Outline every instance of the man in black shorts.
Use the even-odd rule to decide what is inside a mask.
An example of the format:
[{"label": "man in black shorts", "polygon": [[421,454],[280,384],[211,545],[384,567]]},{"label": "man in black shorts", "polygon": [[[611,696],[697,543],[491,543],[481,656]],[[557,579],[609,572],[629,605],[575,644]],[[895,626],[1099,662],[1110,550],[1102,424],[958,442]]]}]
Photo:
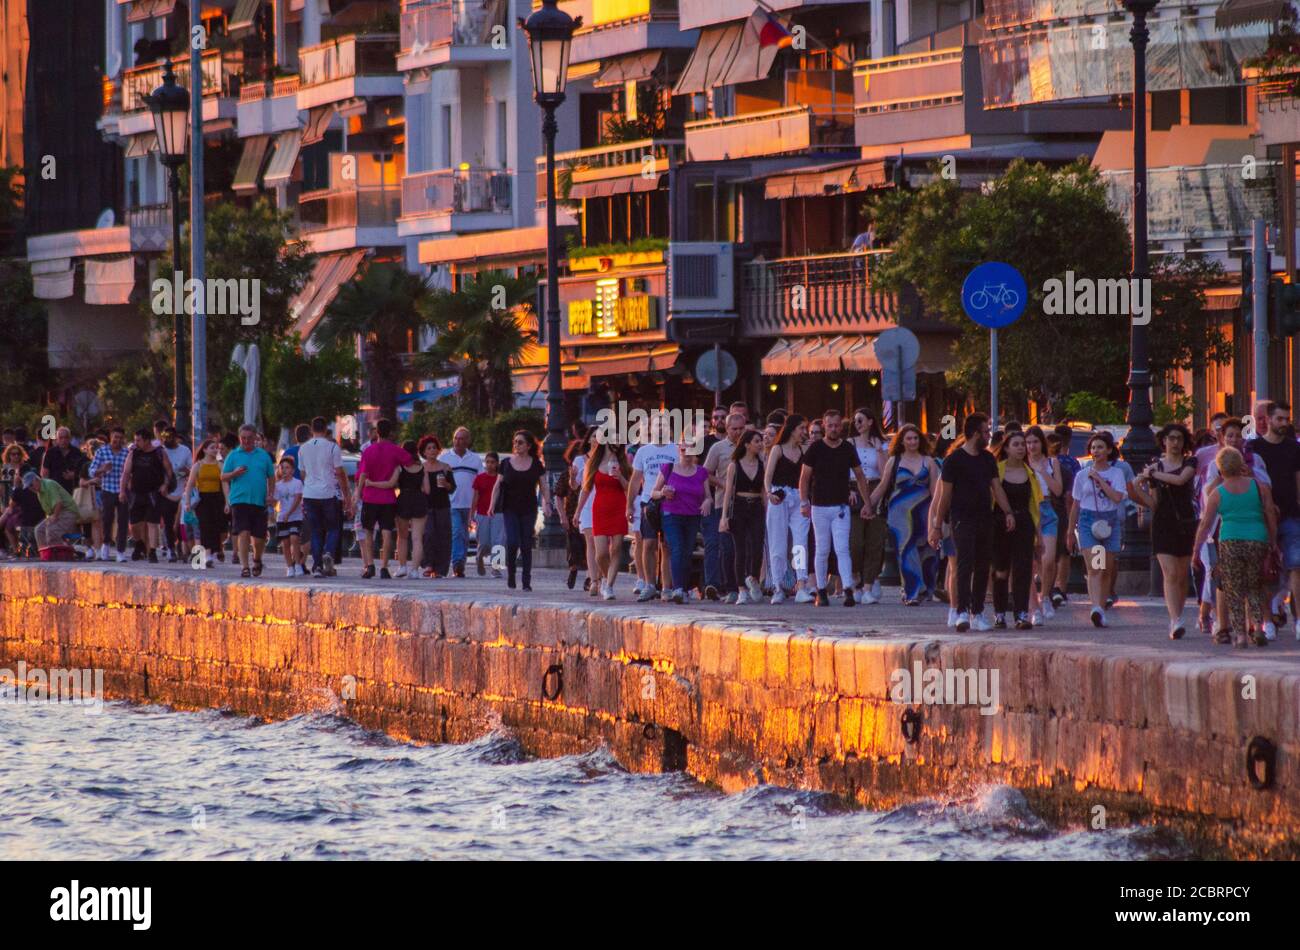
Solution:
[{"label": "man in black shorts", "polygon": [[164,451],[154,445],[153,434],[149,428],[143,427],[136,431],[134,443],[126,461],[121,481],[120,498],[128,507],[128,523],[134,542],[133,560],[140,560],[146,557],[150,563],[158,563],[157,551],[161,510],[160,499],[174,475],[170,461]]}]

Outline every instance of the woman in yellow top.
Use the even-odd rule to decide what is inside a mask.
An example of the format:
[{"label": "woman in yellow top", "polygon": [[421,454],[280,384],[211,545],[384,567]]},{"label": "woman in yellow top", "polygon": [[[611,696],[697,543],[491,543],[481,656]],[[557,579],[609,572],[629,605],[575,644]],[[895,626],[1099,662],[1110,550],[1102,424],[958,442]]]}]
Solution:
[{"label": "woman in yellow top", "polygon": [[207,439],[199,447],[182,499],[182,504],[188,506],[196,490],[198,498],[193,507],[199,522],[200,541],[207,567],[211,567],[213,553],[224,562],[224,554],[221,544],[222,533],[226,531],[226,514],[229,485],[221,479],[220,443],[213,439]]},{"label": "woman in yellow top", "polygon": [[993,557],[995,628],[1007,629],[1008,591],[1009,586],[1017,630],[1032,629],[1029,607],[1035,554],[1041,549],[1040,516],[1041,489],[1037,478],[1027,462],[1026,438],[1022,431],[1007,432],[997,452],[999,476],[1014,518],[1014,527],[1010,530],[995,519],[995,545]]}]

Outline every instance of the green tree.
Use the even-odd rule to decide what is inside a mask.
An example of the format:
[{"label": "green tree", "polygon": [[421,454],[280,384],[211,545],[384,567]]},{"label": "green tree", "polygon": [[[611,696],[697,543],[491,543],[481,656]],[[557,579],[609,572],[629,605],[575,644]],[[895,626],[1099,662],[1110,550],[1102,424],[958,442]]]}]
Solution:
[{"label": "green tree", "polygon": [[1115,425],[1124,423],[1124,413],[1116,402],[1089,391],[1078,391],[1071,394],[1064,399],[1062,406],[1064,418],[1099,425]]},{"label": "green tree", "polygon": [[35,402],[43,403],[54,380],[50,370],[47,349],[47,313],[42,303],[33,296],[32,278],[24,261],[0,261],[0,332],[3,336],[5,352],[11,357],[0,362],[0,413],[4,413],[7,420],[9,406]]},{"label": "green tree", "polygon": [[878,236],[895,251],[880,262],[876,273],[882,286],[896,290],[909,283],[915,287],[926,309],[962,330],[950,379],[969,392],[985,392],[988,385],[988,331],[974,324],[963,312],[960,299],[961,282],[972,267],[986,260],[1002,260],[1018,268],[1030,290],[1026,311],[1019,321],[999,334],[999,376],[1004,391],[1042,400],[1058,411],[1064,395],[1085,386],[1118,399],[1124,390],[1128,321],[1123,315],[1088,317],[1043,314],[1044,282],[1072,270],[1076,275],[1097,278],[1122,276],[1128,268],[1128,235],[1122,219],[1109,205],[1098,173],[1082,160],[1058,170],[1017,160],[982,192],[961,192],[956,182],[936,176],[936,181],[914,193],[899,193],[871,203]]},{"label": "green tree", "polygon": [[262,405],[267,422],[289,427],[306,422],[318,414],[328,418],[356,413],[360,404],[359,380],[362,367],[351,349],[342,343],[329,344],[312,353],[307,353],[297,340],[290,337],[272,341],[264,355]]},{"label": "green tree", "polygon": [[137,427],[150,426],[157,418],[170,418],[172,414],[172,356],[169,350],[150,349],[124,362],[100,382],[98,393],[105,423],[122,425],[129,434]]},{"label": "green tree", "polygon": [[313,337],[323,344],[347,342],[358,336],[362,339],[362,358],[370,399],[379,409],[381,416],[395,420],[399,385],[404,375],[408,336],[415,335],[429,322],[426,313],[430,305],[431,292],[422,278],[392,263],[373,263],[356,278],[343,286],[327,310]]},{"label": "green tree", "polygon": [[535,297],[537,281],[535,276],[514,278],[500,271],[482,273],[476,280],[464,282],[458,292],[438,290],[432,292],[428,306],[429,322],[438,335],[434,344],[414,361],[414,368],[431,376],[458,374],[461,379],[459,402],[478,413],[494,414],[511,409],[515,403],[511,369],[518,364],[530,338],[520,323],[518,310],[530,306]]},{"label": "green tree", "polygon": [[[269,201],[262,197],[246,209],[228,201],[213,206],[205,217],[205,278],[212,280],[258,280],[259,322],[246,326],[238,314],[210,314],[207,319],[207,366],[212,416],[228,424],[242,420],[243,375],[230,367],[230,356],[237,343],[258,343],[265,365],[275,342],[284,339],[292,330],[294,319],[289,306],[308,279],[313,265],[288,212],[277,210]],[[190,259],[189,230],[182,233],[182,260]],[[161,330],[170,328],[172,316],[168,313],[156,317]]]}]

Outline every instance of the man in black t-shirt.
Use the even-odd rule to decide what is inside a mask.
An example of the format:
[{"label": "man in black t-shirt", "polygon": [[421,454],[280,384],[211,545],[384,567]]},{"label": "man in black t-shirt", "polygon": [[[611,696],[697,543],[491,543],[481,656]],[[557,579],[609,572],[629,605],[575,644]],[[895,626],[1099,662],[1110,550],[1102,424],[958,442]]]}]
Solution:
[{"label": "man in black t-shirt", "polygon": [[[855,447],[842,439],[842,415],[831,409],[822,418],[824,434],[821,439],[810,444],[804,452],[800,480],[801,513],[812,520],[815,542],[815,569],[818,591],[816,605],[829,606],[827,590],[829,556],[833,545],[845,594],[844,606],[854,606],[851,557],[849,547],[851,512],[849,506],[849,475],[853,475],[862,497],[869,497],[870,491]],[[870,517],[868,506],[863,507],[860,517]]]},{"label": "man in black t-shirt", "polygon": [[[1300,604],[1300,444],[1296,440],[1289,403],[1269,402],[1263,407],[1267,418],[1267,433],[1248,442],[1249,449],[1263,461],[1271,482],[1272,496],[1278,511],[1278,543],[1281,548],[1286,575],[1283,588],[1289,584],[1294,603]],[[1297,637],[1300,637],[1300,618],[1296,622]]]},{"label": "man in black t-shirt", "polygon": [[143,426],[135,432],[135,441],[124,466],[119,499],[128,506],[128,521],[134,542],[133,561],[147,558],[150,563],[158,563],[157,550],[159,539],[159,501],[174,473],[169,459],[162,449],[153,445],[152,431]]},{"label": "man in black t-shirt", "polygon": [[40,466],[40,477],[57,481],[70,495],[77,489],[88,461],[83,453],[72,445],[70,429],[61,426],[56,433],[54,444],[44,453]]},{"label": "man in black t-shirt", "polygon": [[997,463],[986,447],[990,436],[989,419],[982,413],[974,413],[965,419],[963,445],[945,457],[942,468],[942,491],[939,501],[931,507],[929,543],[937,549],[941,542],[941,524],[951,514],[953,540],[957,550],[955,594],[950,583],[950,603],[956,611],[955,627],[961,633],[973,626],[982,632],[993,628],[983,615],[994,536],[994,501],[1003,513],[1008,531],[1014,530],[1014,518],[999,479]]}]

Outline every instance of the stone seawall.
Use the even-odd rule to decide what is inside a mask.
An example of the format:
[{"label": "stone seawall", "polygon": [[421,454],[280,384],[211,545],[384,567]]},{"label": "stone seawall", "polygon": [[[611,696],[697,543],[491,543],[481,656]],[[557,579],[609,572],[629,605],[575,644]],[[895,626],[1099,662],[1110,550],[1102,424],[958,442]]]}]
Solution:
[{"label": "stone seawall", "polygon": [[[603,741],[624,765],[636,771],[681,770],[731,791],[762,782],[835,793],[870,807],[889,807],[922,797],[962,795],[987,782],[1017,786],[1041,815],[1063,826],[1115,828],[1137,821],[1170,825],[1190,838],[1206,856],[1300,858],[1300,667],[1253,652],[1195,661],[1153,649],[959,636],[813,636],[774,622],[684,618],[644,608],[515,601],[499,594],[439,600],[426,593],[363,593],[303,585],[252,584],[85,569],[0,566],[0,667],[103,668],[107,696],[189,709],[217,707],[272,720],[319,709],[334,711],[397,737],[436,742],[465,742],[500,724],[534,754],[548,756],[584,751]],[[919,669],[997,671],[999,708],[988,716],[976,705],[901,705],[891,700],[891,674]],[[1255,738],[1273,764],[1266,788],[1251,787],[1246,748]]]}]

